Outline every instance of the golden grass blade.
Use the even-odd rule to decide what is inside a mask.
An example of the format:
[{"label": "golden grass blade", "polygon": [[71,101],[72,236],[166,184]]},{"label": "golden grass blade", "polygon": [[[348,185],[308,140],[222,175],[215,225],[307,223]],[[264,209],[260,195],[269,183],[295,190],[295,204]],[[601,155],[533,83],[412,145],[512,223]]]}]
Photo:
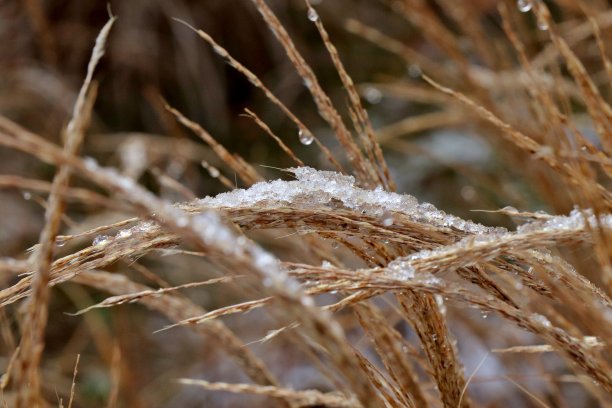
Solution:
[{"label": "golden grass blade", "polygon": [[166,110],[175,116],[178,121],[192,131],[211,147],[221,160],[225,163],[234,171],[235,171],[244,183],[249,186],[263,180],[262,176],[258,174],[254,167],[252,166],[241,157],[231,153],[224,147],[220,144],[205,130],[201,126],[185,117],[182,113],[165,103]]},{"label": "golden grass blade", "polygon": [[395,191],[396,187],[389,173],[389,169],[385,160],[373,129],[367,112],[362,105],[361,100],[352,79],[347,72],[336,48],[331,41],[329,35],[320,18],[312,18],[318,15],[308,0],[305,0],[306,5],[317,29],[331,58],[349,98],[351,106],[351,110],[356,117],[358,124],[358,128],[354,129],[359,133],[365,132],[365,138],[362,133],[362,143],[370,159],[371,163],[377,170],[377,176],[381,184],[389,191]]},{"label": "golden grass blade", "polygon": [[293,41],[282,24],[264,0],[251,0],[255,5],[276,37],[283,47],[289,58],[311,94],[321,116],[329,124],[343,148],[347,157],[355,169],[356,175],[363,185],[373,187],[377,186],[377,177],[372,165],[364,156],[361,150],[354,140],[350,132],[328,96],[320,85],[318,80],[312,69],[298,51]]},{"label": "golden grass blade", "polygon": [[77,357],[75,364],[73,375],[72,386],[71,385],[70,398],[68,404],[68,408],[71,408],[73,403],[75,393],[76,383],[76,379],[78,371],[78,366],[80,359],[80,354],[78,354]]},{"label": "golden grass blade", "polygon": [[413,407],[428,407],[429,405],[423,394],[422,389],[417,376],[412,367],[407,355],[403,350],[402,345],[402,338],[400,334],[391,327],[387,323],[379,311],[366,302],[362,302],[355,307],[355,311],[360,320],[361,325],[375,344],[377,351],[390,375],[408,401],[407,405]]},{"label": "golden grass blade", "polygon": [[332,408],[357,408],[363,406],[356,400],[352,399],[348,399],[344,396],[331,393],[324,393],[315,390],[297,391],[277,387],[267,386],[260,386],[248,384],[235,384],[215,382],[209,382],[204,380],[186,379],[179,379],[178,382],[182,384],[202,387],[209,390],[222,391],[234,393],[244,393],[268,396],[274,398],[281,398],[289,400],[300,406],[308,406],[319,405]]},{"label": "golden grass blade", "polygon": [[218,55],[222,57],[229,65],[245,76],[246,79],[254,86],[262,90],[267,98],[275,105],[295,124],[298,129],[298,133],[301,132],[306,135],[307,138],[312,137],[316,144],[322,151],[329,162],[334,166],[337,171],[343,172],[342,167],[337,161],[327,147],[321,143],[317,137],[313,133],[283,102],[279,100],[261,80],[251,71],[234,58],[209,35],[202,30],[198,30],[181,20],[176,20],[188,27],[198,34],[198,36],[208,43]]},{"label": "golden grass blade", "polygon": [[[204,389],[245,394],[246,402],[288,406],[439,407],[457,408],[485,404],[517,405],[529,398],[535,405],[610,404],[612,382],[610,313],[612,281],[612,147],[611,64],[606,48],[612,25],[612,13],[605,1],[511,2],[428,0],[272,3],[262,0],[210,7],[179,2],[121,7],[127,18],[155,16],[151,19],[127,21],[116,41],[122,45],[126,36],[147,35],[110,55],[109,66],[128,74],[105,78],[98,111],[118,115],[91,119],[95,133],[82,150],[106,163],[121,163],[117,170],[78,156],[98,89],[92,78],[114,16],[99,35],[79,94],[63,71],[78,72],[80,41],[56,42],[52,51],[69,57],[61,68],[42,49],[0,66],[9,86],[0,89],[0,145],[19,152],[0,152],[12,175],[0,175],[0,207],[10,209],[0,228],[0,280],[0,338],[7,372],[0,380],[0,406],[38,407],[56,398],[58,406],[92,405],[92,396],[80,388],[98,373],[108,371],[105,405],[184,405],[185,397],[218,402],[228,395],[210,395]],[[262,166],[282,171],[284,179],[265,181],[258,168],[219,143],[201,126],[165,104],[161,92],[181,105],[189,84],[212,86],[217,96],[234,69],[257,89],[246,115],[280,146],[281,156],[257,145],[248,157],[265,157]],[[299,159],[285,139],[253,112],[261,110],[260,102],[276,106],[305,144],[316,143],[337,173],[307,168],[302,163],[320,159],[316,150]],[[27,1],[32,31],[8,20],[7,32],[19,32],[18,44],[33,45],[43,32],[53,39],[77,31],[61,17]],[[326,146],[291,109],[305,98],[301,81],[336,139]],[[258,70],[251,71],[207,33],[175,18],[198,36],[171,22],[171,14],[190,14],[201,25],[214,8],[214,35]],[[239,80],[228,94],[229,107],[211,106],[219,114],[244,108],[233,104],[251,96]],[[467,132],[485,146],[473,161],[469,145],[454,145],[453,135]],[[184,65],[167,53],[166,34],[177,36]],[[174,378],[219,376],[218,382],[181,379],[191,387],[161,387]],[[435,206],[394,191],[391,169],[400,189],[431,198]],[[526,388],[502,382],[504,372],[514,372],[513,381],[538,378]],[[385,96],[385,103],[364,108],[361,98],[376,93]],[[38,241],[27,236],[44,210],[46,218]],[[223,61],[213,61],[198,52],[202,38]],[[195,339],[207,350],[196,360],[192,348],[176,346]],[[315,39],[312,66],[298,48]],[[440,207],[472,215],[486,225],[446,213]],[[201,198],[197,192],[220,188],[220,182],[229,192]],[[72,303],[83,317],[65,317],[65,300]],[[233,384],[225,375],[245,375],[253,384]],[[226,8],[239,31],[222,28]],[[139,60],[126,58],[136,47],[147,44]],[[300,167],[282,170],[283,153]],[[373,44],[357,44],[341,27]],[[178,74],[178,87],[167,84],[167,73]],[[206,143],[188,141],[184,126]],[[386,163],[378,142],[392,148]],[[52,141],[68,120],[59,146]],[[150,333],[188,325],[160,336]],[[483,349],[495,353],[479,361]],[[462,365],[476,367],[469,377]],[[26,123],[30,132],[7,117]],[[163,57],[154,64],[146,55]],[[117,130],[126,123],[133,131]]]},{"label": "golden grass blade", "polygon": [[[214,340],[219,347],[227,352],[230,357],[243,369],[248,376],[258,383],[266,385],[275,385],[279,383],[268,370],[262,361],[249,351],[244,349],[241,340],[223,324],[217,321],[210,321],[205,324],[192,327],[194,331]],[[102,290],[123,298],[129,297],[136,293],[149,293],[154,291],[146,286],[133,282],[123,276],[100,271],[86,271],[72,278],[75,282]],[[177,321],[183,320],[189,316],[203,314],[204,310],[185,298],[165,294],[157,297],[147,296],[136,297],[138,301],[148,308],[167,316],[170,320]]]},{"label": "golden grass blade", "polygon": [[274,139],[279,146],[298,166],[304,166],[304,163],[300,159],[296,157],[294,153],[279,137],[275,135],[265,122],[264,122],[252,111],[247,108],[245,108],[246,115],[252,119],[259,127],[265,131],[268,135]]},{"label": "golden grass blade", "polygon": [[[14,380],[18,387],[16,406],[24,406],[37,407],[42,405],[42,398],[40,394],[40,377],[39,368],[44,346],[44,334],[47,323],[49,298],[50,293],[48,285],[55,241],[55,237],[59,231],[64,204],[62,194],[69,182],[70,172],[68,166],[60,166],[54,178],[45,215],[46,222],[39,240],[40,245],[35,255],[35,263],[36,273],[31,297],[28,302],[28,310],[24,322],[20,351],[15,369]],[[76,101],[71,119],[66,128],[64,152],[72,156],[77,153],[83,141],[85,129],[88,124],[96,94],[97,88],[92,82],[95,69],[99,61],[104,54],[105,44],[112,26],[116,18],[111,16],[98,35],[88,67],[87,74]]]}]

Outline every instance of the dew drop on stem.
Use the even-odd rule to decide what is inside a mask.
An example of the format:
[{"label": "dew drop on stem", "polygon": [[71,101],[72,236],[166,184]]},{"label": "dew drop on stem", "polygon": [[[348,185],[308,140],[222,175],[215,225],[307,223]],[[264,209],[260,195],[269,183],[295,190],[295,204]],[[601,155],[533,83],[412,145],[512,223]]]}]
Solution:
[{"label": "dew drop on stem", "polygon": [[380,103],[383,97],[382,93],[379,89],[375,87],[369,86],[364,91],[364,96],[367,101],[372,104],[376,104]]},{"label": "dew drop on stem", "polygon": [[312,144],[314,140],[314,136],[310,133],[304,129],[300,129],[298,133],[299,141],[304,145],[308,145]]},{"label": "dew drop on stem", "polygon": [[209,167],[208,170],[210,176],[214,178],[218,178],[220,175],[220,173],[218,169],[214,167]]},{"label": "dew drop on stem", "polygon": [[525,13],[529,12],[532,9],[533,5],[531,0],[517,0],[517,6],[519,11]]},{"label": "dew drop on stem", "polygon": [[307,12],[307,16],[308,18],[311,22],[315,22],[319,20],[319,16],[317,12],[314,8],[310,7],[309,7]]},{"label": "dew drop on stem", "polygon": [[463,199],[467,201],[471,201],[475,199],[477,194],[476,190],[473,186],[469,185],[468,185],[461,187],[460,193]]},{"label": "dew drop on stem", "polygon": [[382,216],[381,219],[381,221],[382,225],[387,227],[392,226],[394,222],[394,218],[393,214],[387,211],[385,211]]},{"label": "dew drop on stem", "polygon": [[418,78],[422,76],[422,71],[419,65],[415,64],[410,64],[407,69],[408,73],[408,75],[412,78]]}]

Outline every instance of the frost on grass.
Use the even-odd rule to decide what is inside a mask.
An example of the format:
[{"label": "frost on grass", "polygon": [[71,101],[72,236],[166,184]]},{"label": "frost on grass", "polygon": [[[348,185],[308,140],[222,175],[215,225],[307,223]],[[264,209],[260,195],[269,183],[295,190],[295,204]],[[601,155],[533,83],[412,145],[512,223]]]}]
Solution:
[{"label": "frost on grass", "polygon": [[[510,250],[528,250],[534,247],[542,247],[555,242],[588,239],[588,230],[601,227],[612,228],[612,215],[595,216],[592,210],[575,209],[567,216],[551,216],[522,225],[515,231],[494,227],[488,227],[447,214],[428,203],[419,203],[414,197],[385,191],[381,188],[369,190],[358,187],[354,177],[328,171],[321,171],[306,167],[289,169],[297,179],[290,181],[277,180],[257,183],[247,190],[237,190],[202,199],[194,204],[207,208],[283,208],[296,207],[300,209],[344,208],[364,216],[379,219],[384,227],[392,227],[399,215],[421,224],[463,232],[465,236],[451,244],[434,248],[423,249],[407,256],[399,257],[387,265],[387,273],[395,279],[405,280],[430,277],[442,266],[453,269],[491,260]],[[268,285],[279,278],[293,289],[298,286],[283,274],[275,257],[255,245],[249,245],[246,238],[234,234],[226,225],[220,214],[214,211],[204,211],[194,214],[185,213],[180,207],[164,203],[158,209],[163,215],[161,219],[179,229],[191,229],[205,245],[211,245],[225,254],[237,258],[245,257],[254,261],[255,267],[264,273],[264,284]],[[145,221],[129,229],[120,230],[114,237],[98,236],[92,246],[104,246],[112,241],[120,243],[129,239],[135,233],[152,233],[159,228],[155,222]],[[109,171],[108,176],[115,180],[118,189],[144,195],[129,178],[119,176],[116,172],[101,169],[94,163],[88,162],[88,167],[95,167],[98,172]],[[533,254],[540,257],[546,254],[540,249]]]},{"label": "frost on grass", "polygon": [[303,208],[337,207],[338,202],[346,208],[365,215],[382,219],[383,225],[390,226],[393,222],[393,213],[400,213],[416,222],[444,228],[451,228],[471,234],[482,234],[500,230],[488,227],[447,214],[428,203],[419,203],[413,196],[388,192],[380,188],[369,190],[358,187],[354,177],[328,171],[321,171],[308,167],[290,168],[297,180],[289,181],[278,180],[258,183],[246,190],[237,190],[200,200],[199,204],[205,206],[231,208],[250,207],[257,205],[276,208],[293,205],[297,205]]},{"label": "frost on grass", "polygon": [[[380,219],[383,226],[388,227],[394,225],[396,215],[400,214],[414,222],[439,228],[445,228],[463,232],[466,236],[449,245],[426,249],[396,259],[387,265],[387,273],[395,279],[405,280],[431,277],[441,266],[454,269],[493,259],[512,249],[528,250],[535,246],[543,247],[554,242],[588,238],[585,234],[588,230],[596,228],[612,228],[612,215],[595,216],[591,210],[576,209],[567,216],[551,216],[543,220],[537,220],[523,225],[513,232],[502,228],[488,227],[447,214],[428,203],[419,203],[414,197],[385,191],[381,188],[369,190],[358,187],[354,177],[328,171],[321,171],[306,167],[289,169],[297,179],[290,181],[277,180],[257,183],[247,190],[236,190],[199,200],[196,204],[209,208],[277,208],[296,207],[300,209],[344,208],[364,216]],[[236,236],[226,225],[220,214],[214,211],[205,211],[191,215],[172,205],[165,203],[157,209],[164,215],[160,218],[178,229],[189,229],[207,246],[213,246],[225,254],[237,258],[247,258],[252,260],[256,268],[264,274],[264,285],[283,282],[293,293],[298,286],[284,274],[275,257],[255,245],[250,245],[244,237]],[[119,231],[115,237],[98,236],[92,245],[101,246],[108,244],[111,240],[122,241],[130,238],[134,232],[149,232],[156,224],[147,221],[129,229]],[[113,172],[107,175],[114,179],[119,190],[146,195],[128,179]],[[102,171],[95,163],[88,163],[89,167]]]},{"label": "frost on grass", "polygon": [[576,208],[567,216],[554,216],[549,218],[544,221],[533,222],[519,226],[517,232],[528,233],[536,231],[547,232],[559,232],[568,231],[568,232],[584,230],[588,226],[589,229],[603,228],[612,229],[612,215],[606,214],[596,217],[591,209],[582,209]]},{"label": "frost on grass", "polygon": [[567,216],[551,216],[522,225],[515,232],[497,227],[488,227],[447,214],[428,203],[419,203],[414,197],[385,191],[381,188],[369,190],[358,187],[354,177],[327,171],[321,171],[306,167],[289,169],[297,179],[290,181],[277,180],[258,183],[246,190],[238,190],[199,200],[198,205],[216,208],[250,208],[261,207],[270,208],[297,207],[301,209],[332,208],[345,208],[362,215],[380,219],[383,226],[388,227],[394,224],[396,214],[401,214],[412,221],[438,228],[445,228],[463,232],[467,235],[450,245],[432,249],[424,249],[407,256],[398,258],[387,265],[387,272],[396,279],[411,279],[416,277],[417,272],[433,272],[434,266],[443,265],[454,268],[467,266],[496,258],[511,248],[528,250],[533,246],[545,246],[553,242],[587,238],[584,233],[589,229],[601,227],[612,228],[612,216],[606,215],[596,217],[591,210],[574,210]]},{"label": "frost on grass", "polygon": [[[141,187],[133,180],[120,174],[114,169],[100,167],[94,159],[85,159],[85,165],[86,169],[129,198],[138,206],[148,211],[157,223],[163,224],[175,232],[189,236],[195,243],[205,247],[209,247],[235,260],[252,264],[263,277],[264,286],[276,286],[283,289],[287,293],[300,297],[299,290],[299,285],[280,268],[278,261],[275,257],[244,237],[236,236],[225,223],[220,214],[215,211],[204,211],[191,215],[184,211],[181,207],[159,200],[152,194]],[[135,230],[142,232],[154,227],[154,223],[146,222],[129,229],[119,231],[113,240],[119,238],[129,238]],[[104,236],[97,245],[106,245],[112,238]]]},{"label": "frost on grass", "polygon": [[[544,221],[535,221],[519,226],[516,231],[508,231],[496,230],[483,234],[467,236],[452,244],[432,249],[424,249],[409,255],[397,258],[388,265],[387,269],[391,276],[398,278],[409,279],[414,277],[416,272],[432,271],[444,266],[455,269],[472,265],[485,261],[489,261],[512,251],[529,250],[532,257],[541,261],[546,264],[563,261],[558,258],[553,259],[552,254],[541,247],[554,243],[589,240],[588,230],[596,228],[612,229],[612,215],[602,215],[596,218],[591,209],[581,210],[576,208],[567,216],[551,216]],[[572,266],[564,263],[565,270],[577,275]],[[556,271],[551,271],[552,276],[557,276]]]}]

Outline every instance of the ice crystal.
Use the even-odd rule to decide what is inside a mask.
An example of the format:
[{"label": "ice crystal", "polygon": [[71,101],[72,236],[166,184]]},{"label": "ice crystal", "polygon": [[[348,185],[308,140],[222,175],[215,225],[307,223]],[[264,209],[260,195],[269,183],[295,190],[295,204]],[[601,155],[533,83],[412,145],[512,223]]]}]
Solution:
[{"label": "ice crystal", "polygon": [[104,246],[108,244],[110,239],[110,237],[106,235],[99,235],[95,237],[92,243],[93,246]]},{"label": "ice crystal", "polygon": [[404,258],[399,258],[387,264],[387,269],[393,278],[400,280],[409,280],[415,278],[415,270],[410,261]]},{"label": "ice crystal", "polygon": [[534,314],[533,317],[534,321],[535,321],[539,324],[545,327],[551,327],[551,323],[548,319],[548,318],[540,314]]},{"label": "ice crystal", "polygon": [[321,171],[308,167],[290,169],[297,179],[292,181],[277,180],[258,183],[245,190],[236,190],[200,200],[200,204],[204,206],[233,208],[260,205],[276,208],[291,205],[298,205],[303,208],[330,207],[335,208],[337,203],[341,203],[345,208],[359,212],[365,215],[385,220],[385,214],[398,213],[408,217],[414,221],[445,228],[451,228],[472,234],[482,234],[497,231],[491,228],[447,214],[428,203],[419,203],[413,196],[384,191],[382,189],[370,190],[357,187],[354,177],[329,171]]},{"label": "ice crystal", "polygon": [[521,233],[527,233],[537,231],[548,232],[552,233],[566,231],[578,231],[584,229],[588,222],[589,228],[597,228],[599,226],[606,228],[612,228],[612,215],[601,215],[598,220],[591,209],[587,209],[583,210],[579,209],[573,209],[568,216],[555,216],[543,221],[538,221],[525,224],[518,227],[517,231]]}]

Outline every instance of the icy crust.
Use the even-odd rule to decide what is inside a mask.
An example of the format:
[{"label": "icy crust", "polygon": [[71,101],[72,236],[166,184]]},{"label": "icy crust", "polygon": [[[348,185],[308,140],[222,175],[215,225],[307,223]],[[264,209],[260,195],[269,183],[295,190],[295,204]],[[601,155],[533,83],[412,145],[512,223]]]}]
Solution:
[{"label": "icy crust", "polygon": [[[524,224],[518,227],[516,232],[494,232],[482,235],[468,236],[450,245],[431,250],[422,250],[406,256],[397,258],[387,265],[387,269],[391,276],[401,279],[410,279],[415,277],[416,272],[414,264],[417,261],[426,261],[431,259],[455,256],[465,250],[483,251],[480,255],[480,260],[487,259],[493,259],[501,254],[503,245],[515,240],[526,240],[525,235],[536,234],[555,236],[569,232],[577,234],[589,228],[593,229],[600,228],[612,229],[612,214],[601,215],[598,220],[591,209],[580,209],[576,208],[566,216],[553,216],[544,221],[536,221]],[[548,263],[552,262],[552,255],[545,250],[540,249],[532,254]],[[573,270],[572,266],[568,264],[567,267]]]},{"label": "icy crust", "polygon": [[577,231],[582,230],[588,226],[592,229],[601,228],[612,229],[612,215],[608,214],[600,215],[598,220],[591,209],[582,209],[576,208],[567,216],[554,216],[544,221],[528,223],[522,225],[517,228],[517,232],[522,233],[528,233],[536,231],[547,232]]},{"label": "icy crust", "polygon": [[[252,260],[255,266],[264,277],[264,286],[275,285],[283,288],[284,293],[289,293],[304,299],[311,299],[298,294],[299,284],[279,267],[278,261],[275,257],[243,237],[238,237],[227,227],[219,214],[213,211],[207,211],[193,215],[188,214],[179,208],[169,203],[159,201],[156,197],[141,187],[132,179],[119,174],[116,170],[100,167],[94,159],[85,159],[85,165],[88,170],[105,178],[106,182],[133,199],[138,204],[155,214],[155,219],[162,220],[176,229],[189,231],[196,234],[201,242],[238,259]],[[92,247],[105,247],[109,244],[129,238],[133,233],[147,233],[158,227],[155,222],[145,221],[131,228],[118,231],[114,237],[100,235],[93,240]]]},{"label": "icy crust", "polygon": [[340,201],[344,207],[372,217],[381,217],[384,225],[389,226],[393,223],[393,213],[401,213],[414,221],[439,227],[451,228],[471,234],[482,234],[507,231],[504,229],[488,227],[447,214],[428,203],[419,203],[415,197],[385,191],[381,188],[367,190],[355,186],[355,178],[330,171],[321,171],[308,167],[300,167],[290,169],[297,179],[292,181],[277,180],[255,184],[248,189],[235,190],[199,200],[198,204],[205,206],[233,208],[253,206],[258,204],[270,207],[282,207],[291,204],[305,208],[326,206],[335,208]]}]

